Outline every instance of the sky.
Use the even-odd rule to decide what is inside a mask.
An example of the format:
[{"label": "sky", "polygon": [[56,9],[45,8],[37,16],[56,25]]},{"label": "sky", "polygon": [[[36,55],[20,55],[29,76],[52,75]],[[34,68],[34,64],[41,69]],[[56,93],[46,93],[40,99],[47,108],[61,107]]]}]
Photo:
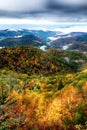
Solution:
[{"label": "sky", "polygon": [[[86,28],[87,26],[86,27],[87,19],[87,15],[86,17],[87,11],[87,0],[3,0],[1,1],[0,2],[0,28],[8,26],[5,24],[11,24],[11,27],[14,23],[14,25],[21,24],[20,27],[25,24],[27,28],[27,24],[28,26],[29,24],[31,29],[32,27],[30,26],[34,26],[33,28],[42,28],[42,26],[46,28],[51,28],[51,26],[56,27],[53,29],[57,29],[59,25],[60,27],[63,25],[70,25],[74,24],[76,28],[78,23],[78,26],[83,25],[81,24],[85,25]],[[85,28],[84,28],[85,30],[87,29]],[[17,27],[16,25],[15,27]]]}]

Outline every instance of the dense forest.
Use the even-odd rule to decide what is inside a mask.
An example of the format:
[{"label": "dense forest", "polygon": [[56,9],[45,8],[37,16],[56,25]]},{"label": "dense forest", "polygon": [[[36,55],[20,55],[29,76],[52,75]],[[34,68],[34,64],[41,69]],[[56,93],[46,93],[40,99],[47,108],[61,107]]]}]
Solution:
[{"label": "dense forest", "polygon": [[41,50],[36,47],[30,46],[24,47],[16,47],[6,48],[0,49],[0,130],[86,130],[87,128],[87,53],[81,53],[77,51],[66,51],[55,49],[51,49],[44,51]]}]

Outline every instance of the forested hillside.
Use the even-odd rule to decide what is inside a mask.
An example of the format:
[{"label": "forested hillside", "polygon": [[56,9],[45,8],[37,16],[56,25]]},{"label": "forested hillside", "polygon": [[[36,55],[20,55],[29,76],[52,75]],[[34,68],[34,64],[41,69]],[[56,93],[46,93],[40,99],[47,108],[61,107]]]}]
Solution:
[{"label": "forested hillside", "polygon": [[0,130],[86,130],[87,128],[87,66],[86,68],[87,62],[87,58],[86,53],[84,54],[79,52],[69,51],[63,51],[54,49],[46,50],[48,51],[43,51],[35,47],[31,46],[26,47],[4,48],[0,50]]},{"label": "forested hillside", "polygon": [[83,54],[78,52],[70,51],[63,51],[54,49],[46,50],[48,51],[43,51],[35,47],[31,46],[26,46],[28,47],[21,47],[9,48],[5,48],[0,50],[0,67],[2,68],[6,68],[17,71],[18,72],[26,73],[30,75],[35,74],[40,74],[47,75],[61,73],[74,72],[78,71],[78,69],[82,66],[80,65],[87,61],[87,57]]}]

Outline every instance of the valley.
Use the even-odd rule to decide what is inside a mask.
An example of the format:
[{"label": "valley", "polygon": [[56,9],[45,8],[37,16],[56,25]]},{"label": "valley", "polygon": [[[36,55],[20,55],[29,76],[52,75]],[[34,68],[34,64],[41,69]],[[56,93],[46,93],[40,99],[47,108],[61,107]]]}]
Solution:
[{"label": "valley", "polygon": [[0,46],[0,104],[0,130],[86,130],[87,128],[87,50],[86,46],[87,42],[87,33],[75,32],[66,35],[60,32],[42,31],[17,30],[19,31],[10,29],[11,30],[6,30],[0,31],[0,39],[1,37]]},{"label": "valley", "polygon": [[4,29],[6,30],[1,30],[0,33],[0,47],[10,47],[15,46],[13,47],[20,46],[25,46],[32,45],[42,49],[42,50],[46,50],[52,48],[57,48],[63,50],[74,50],[78,51],[85,52],[87,51],[87,32],[71,32],[67,33],[58,31],[44,30],[46,31],[42,30],[35,30],[21,29],[15,30],[17,29]]}]

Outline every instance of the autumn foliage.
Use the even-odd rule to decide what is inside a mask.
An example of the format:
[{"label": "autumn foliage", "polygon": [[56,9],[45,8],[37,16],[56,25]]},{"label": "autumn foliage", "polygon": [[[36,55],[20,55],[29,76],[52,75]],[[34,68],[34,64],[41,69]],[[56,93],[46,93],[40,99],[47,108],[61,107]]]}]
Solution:
[{"label": "autumn foliage", "polygon": [[[0,130],[86,130],[87,128],[87,71],[86,67],[82,70],[83,64],[86,64],[86,55],[80,54],[82,53],[75,52],[75,56],[73,58],[74,52],[64,52],[57,50],[54,49],[46,51],[45,52],[38,49],[34,47],[27,47],[29,48],[23,47],[18,47],[16,48],[9,48],[0,50],[0,67],[1,65],[0,74]],[[65,60],[66,56],[69,57],[70,62]],[[74,65],[77,65],[77,66],[76,71]],[[79,57],[79,56],[81,56],[81,62]],[[78,60],[78,64],[77,64],[77,60]]]}]

